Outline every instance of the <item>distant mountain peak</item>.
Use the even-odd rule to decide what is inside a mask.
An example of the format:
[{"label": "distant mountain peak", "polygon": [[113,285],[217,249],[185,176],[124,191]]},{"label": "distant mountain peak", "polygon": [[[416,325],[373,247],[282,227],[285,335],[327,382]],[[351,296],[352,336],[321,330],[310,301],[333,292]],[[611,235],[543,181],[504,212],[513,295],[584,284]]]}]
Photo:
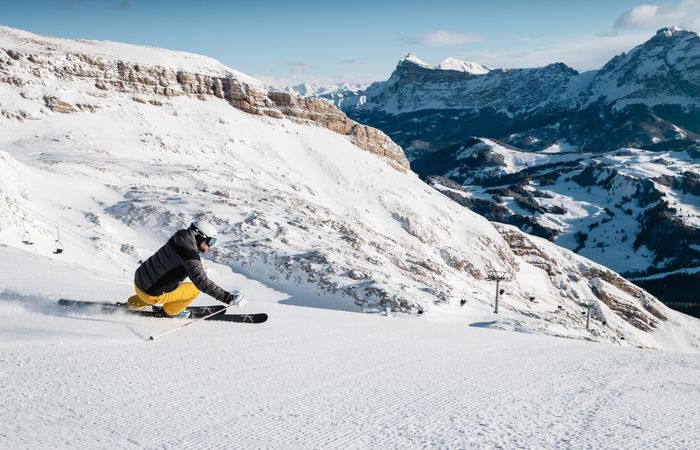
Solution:
[{"label": "distant mountain peak", "polygon": [[465,61],[452,57],[448,57],[437,66],[424,62],[413,53],[409,53],[399,61],[398,66],[413,65],[426,69],[441,70],[449,70],[463,72],[475,75],[488,73],[492,69],[475,62]]},{"label": "distant mountain peak", "polygon": [[426,63],[420,59],[414,54],[412,53],[408,53],[404,58],[399,61],[399,64],[404,63],[408,63],[417,65],[422,67],[429,68],[433,68],[435,67],[431,65],[427,63]]},{"label": "distant mountain peak", "polygon": [[449,57],[439,64],[438,68],[444,70],[454,70],[468,73],[473,74],[483,74],[488,73],[491,69],[476,62],[464,61],[453,57]]},{"label": "distant mountain peak", "polygon": [[687,30],[674,26],[660,28],[654,36],[653,36],[644,44],[659,45],[668,45],[688,39],[698,38],[698,36],[695,32]]},{"label": "distant mountain peak", "polygon": [[669,37],[673,36],[674,34],[683,33],[683,32],[688,33],[688,31],[687,31],[675,26],[671,26],[669,27],[665,27],[658,30],[657,31],[656,36],[663,35]]}]

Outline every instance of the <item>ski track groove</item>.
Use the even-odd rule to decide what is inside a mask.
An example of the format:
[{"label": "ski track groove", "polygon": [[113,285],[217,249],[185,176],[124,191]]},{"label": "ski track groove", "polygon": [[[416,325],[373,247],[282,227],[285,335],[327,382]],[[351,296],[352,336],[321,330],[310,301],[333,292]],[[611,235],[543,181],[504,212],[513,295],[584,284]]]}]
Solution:
[{"label": "ski track groove", "polygon": [[[591,434],[596,428],[597,421],[606,424],[618,422],[619,427],[624,426],[626,433],[621,429],[607,432],[605,445],[618,448],[628,446],[633,442],[640,448],[685,448],[681,442],[671,443],[688,426],[695,422],[694,430],[699,429],[700,412],[695,414],[697,420],[688,422],[676,420],[673,411],[677,411],[682,406],[689,411],[697,410],[697,405],[688,401],[687,394],[695,392],[697,399],[700,392],[699,387],[683,383],[683,390],[669,390],[670,383],[662,383],[651,380],[646,375],[652,370],[661,372],[668,369],[656,359],[644,372],[618,369],[615,373],[608,372],[598,383],[598,388],[607,387],[610,392],[597,398],[591,411],[584,417],[583,430]],[[608,407],[629,397],[633,398],[640,394],[640,401],[650,389],[680,397],[670,402],[656,401],[651,408],[647,405],[640,411],[635,401],[625,401],[627,417],[620,417],[612,407]],[[646,415],[654,418],[655,429],[627,423],[638,421],[638,415]],[[627,361],[615,361],[619,365],[625,365]],[[659,437],[659,429],[663,431],[663,437]],[[600,365],[599,360],[595,365],[597,370]],[[698,449],[699,441],[693,446]]]},{"label": "ski track groove", "polygon": [[[273,409],[287,409],[291,405],[297,404],[301,398],[308,401],[320,396],[325,399],[345,398],[345,389],[337,389],[337,386],[360,378],[398,368],[405,365],[434,358],[434,354],[426,357],[412,359],[408,361],[403,360],[397,363],[382,367],[369,369],[326,381],[319,385],[315,385],[280,396],[271,395],[267,397],[265,402],[259,405],[252,411],[237,414],[236,422],[238,430],[245,432],[249,439],[258,442],[273,442],[288,433],[289,428],[267,420],[263,426],[258,423],[256,412],[264,412]],[[305,440],[293,443],[305,449],[314,442],[318,442],[319,434],[327,435],[326,431],[316,432],[310,431]],[[334,351],[327,354],[317,354],[310,358],[296,359],[292,362],[297,363],[307,361],[325,360],[329,356],[338,352]],[[412,342],[416,339],[407,338],[403,339],[381,342],[373,342],[372,345],[398,345]],[[201,431],[212,432],[222,432],[231,427],[227,423],[223,423],[218,427],[200,427]],[[361,354],[366,352],[367,345],[360,345],[347,349]],[[336,439],[338,436],[331,433],[331,440]],[[178,439],[163,444],[175,444]],[[353,432],[349,431],[344,434],[349,435]],[[247,417],[248,421],[240,420]]]},{"label": "ski track groove", "polygon": [[[123,411],[125,406],[137,404],[142,394],[137,393],[133,395],[122,396],[120,401],[113,404],[108,408],[101,406],[82,411],[84,417],[100,417],[102,422],[110,425],[110,428],[133,430],[138,433],[144,420],[144,414],[124,417]],[[347,346],[334,346],[332,349],[303,358],[291,357],[266,364],[256,364],[245,366],[239,371],[242,373],[252,373],[279,365],[283,366],[300,362],[322,360],[338,352],[347,352],[354,350],[361,354],[365,346],[354,344]],[[208,378],[200,378],[177,383],[176,389],[168,385],[162,386],[154,385],[154,390],[159,392],[178,391],[190,392],[195,387],[199,385],[216,385],[221,383],[220,374],[213,374]],[[172,415],[179,416],[178,412],[184,409],[188,397],[181,403],[173,403],[173,395],[166,394],[154,401],[151,399],[147,405],[139,405],[148,411],[173,411]],[[174,444],[182,441],[175,440],[166,442],[149,431],[149,435],[145,437],[131,436],[131,442],[137,442],[139,447],[156,448],[169,443]],[[178,421],[178,428],[183,430],[183,436],[191,435],[193,431],[199,426],[204,430],[211,430],[211,426],[201,426],[201,417],[195,417],[191,419],[180,417]],[[408,338],[374,342],[373,345],[398,345],[412,340]],[[218,404],[223,400],[230,400],[226,393],[220,395],[208,398],[209,402],[216,399]],[[341,336],[354,336],[354,332],[337,333],[330,337],[337,342]],[[273,392],[259,398],[267,404],[272,405],[275,401],[268,401],[267,398],[275,398]],[[246,348],[246,354],[252,355],[251,348],[269,346],[269,342]],[[230,428],[230,424],[223,422],[221,428]],[[96,426],[101,422],[95,422]],[[173,430],[170,434],[178,430]],[[99,432],[94,435],[99,436]]]},{"label": "ski track groove", "polygon": [[[503,368],[506,364],[506,357],[495,364],[483,369],[471,372],[469,376],[465,377],[434,391],[429,391],[418,397],[408,399],[402,404],[398,404],[398,409],[406,412],[402,416],[382,424],[382,432],[377,436],[371,436],[373,442],[381,442],[382,436],[388,441],[395,440],[398,436],[387,436],[391,430],[400,430],[399,421],[413,418],[422,428],[430,428],[433,435],[440,435],[445,423],[444,418],[452,415],[453,421],[457,419],[468,420],[464,415],[475,409],[473,405],[483,402],[484,392],[474,396],[470,391],[473,382],[487,379],[491,381],[490,385],[498,387],[498,393],[505,399],[510,400],[517,398],[517,394],[529,388],[528,383],[513,384],[509,375]],[[443,442],[423,442],[409,443],[432,446],[446,444]],[[431,415],[425,418],[420,416],[429,406]]]},{"label": "ski track groove", "polygon": [[[407,359],[396,363],[356,373],[351,376],[341,377],[317,386],[291,393],[284,398],[257,408],[261,414],[273,407],[277,411],[289,411],[288,415],[278,414],[282,421],[266,420],[262,427],[254,413],[239,416],[236,420],[238,430],[248,437],[250,443],[269,442],[276,442],[298,424],[287,420],[295,411],[290,406],[298,403],[299,399],[315,404],[319,398],[334,405],[336,399],[348,398],[348,389],[337,388],[349,381],[365,378],[371,375],[381,378],[382,374],[403,368],[414,369],[422,367],[429,368],[424,378],[446,369],[436,370],[436,365],[442,364],[449,367],[447,355],[457,356],[461,349],[452,349],[424,357]],[[416,417],[430,405],[433,416],[442,417],[448,410],[454,410],[460,396],[454,393],[465,390],[465,379],[459,379],[455,382],[435,385],[430,389],[426,389],[418,396],[410,394],[412,385],[416,380],[405,380],[401,383],[392,384],[395,398],[382,397],[376,389],[372,390],[372,384],[365,392],[369,400],[363,403],[363,409],[371,410],[387,401],[392,401],[393,410],[403,412],[389,421],[383,420],[379,426],[382,435],[391,434],[388,430],[398,429],[399,423],[407,417]],[[342,447],[351,447],[361,435],[367,435],[367,429],[349,429],[341,433],[337,429],[319,426],[318,419],[311,416],[310,420],[313,425],[302,439],[295,440],[293,444],[301,448],[333,446]],[[511,398],[518,392],[528,389],[528,384],[523,384],[516,387],[508,384],[506,371],[500,369],[507,363],[504,357],[496,367],[490,367],[482,373],[470,375],[466,380],[479,379],[489,374],[487,372],[502,374],[494,380],[495,384],[511,388],[505,390],[505,398]],[[208,432],[223,432],[228,427],[222,424],[224,429],[207,428]],[[551,365],[541,370],[546,373],[552,369]],[[392,436],[387,445],[395,441],[397,436]],[[431,362],[420,366],[418,362]],[[374,440],[375,445],[382,440]],[[165,444],[174,444],[177,440]],[[421,444],[435,444],[425,442]]]}]

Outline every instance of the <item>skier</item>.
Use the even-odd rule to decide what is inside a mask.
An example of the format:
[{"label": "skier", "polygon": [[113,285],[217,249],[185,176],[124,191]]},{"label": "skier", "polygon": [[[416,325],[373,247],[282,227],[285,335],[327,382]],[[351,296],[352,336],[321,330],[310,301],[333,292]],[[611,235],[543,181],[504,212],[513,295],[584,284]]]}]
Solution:
[{"label": "skier", "polygon": [[[217,231],[210,223],[203,221],[195,221],[186,229],[179,230],[153,255],[140,265],[136,271],[134,281],[136,294],[128,299],[128,309],[133,310],[141,310],[154,305],[162,305],[163,311],[168,317],[187,318],[191,313],[186,309],[202,291],[222,302],[241,306],[248,301],[240,292],[226,292],[207,277],[198,252],[204,253],[216,244]],[[187,276],[192,282],[183,282]]]}]

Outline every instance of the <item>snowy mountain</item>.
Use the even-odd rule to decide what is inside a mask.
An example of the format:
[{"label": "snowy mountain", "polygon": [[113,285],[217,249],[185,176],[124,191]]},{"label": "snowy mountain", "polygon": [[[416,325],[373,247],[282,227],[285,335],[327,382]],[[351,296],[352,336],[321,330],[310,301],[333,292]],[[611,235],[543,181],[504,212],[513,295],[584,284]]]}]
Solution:
[{"label": "snowy mountain", "polygon": [[[554,64],[544,68],[528,69],[496,70],[472,73],[462,70],[446,69],[429,65],[419,60],[415,55],[410,54],[399,62],[395,71],[385,83],[373,83],[363,94],[368,98],[357,110],[400,116],[426,110],[466,110],[492,108],[497,108],[514,113],[523,113],[533,105],[546,100],[551,107],[559,105],[565,107],[569,100],[569,86],[572,76],[577,74],[574,70],[562,64]],[[504,84],[517,95],[503,95]]]},{"label": "snowy mountain", "polygon": [[556,153],[531,153],[487,139],[472,139],[460,145],[450,146],[419,158],[412,163],[413,169],[454,200],[491,220],[512,224],[532,234],[546,238],[615,270],[679,309],[700,316],[700,276],[700,151],[696,143],[690,141],[686,148],[641,150],[625,149],[597,154],[567,151]]},{"label": "snowy mountain", "polygon": [[409,154],[460,143],[473,136],[493,138],[527,150],[542,150],[558,143],[564,143],[576,149],[596,152],[613,150],[623,147],[637,147],[679,139],[699,137],[700,39],[695,33],[674,28],[664,28],[646,42],[614,58],[600,70],[580,73],[561,63],[530,69],[460,70],[455,62],[446,62],[435,68],[412,55],[401,60],[388,80],[375,83],[352,98],[346,95],[339,106],[359,122],[382,129]]},{"label": "snowy mountain", "polygon": [[452,70],[459,71],[475,75],[484,74],[490,71],[491,69],[485,66],[479,64],[475,62],[471,62],[465,61],[450,57],[445,59],[444,61],[439,64],[438,68],[442,70]]},{"label": "snowy mountain", "polygon": [[649,41],[632,49],[629,53],[617,56],[608,62],[597,74],[585,91],[589,103],[600,101],[614,102],[615,109],[620,110],[627,106],[641,104],[651,107],[662,105],[671,105],[690,106],[697,105],[700,94],[700,40],[696,33],[671,27],[659,30]]},{"label": "snowy mountain", "polygon": [[[221,231],[221,244],[211,253],[213,267],[221,273],[231,269],[281,295],[289,304],[358,311],[390,311],[444,317],[457,309],[473,317],[488,315],[493,305],[494,275],[506,275],[499,313],[487,326],[627,345],[696,351],[700,340],[699,323],[666,307],[654,297],[604,267],[511,226],[493,224],[438,193],[411,172],[400,148],[379,131],[355,123],[326,101],[269,91],[248,77],[205,57],[107,42],[73,41],[39,36],[0,27],[0,122],[5,133],[0,137],[0,203],[0,251],[13,260],[28,262],[0,287],[6,298],[28,295],[45,299],[73,295],[71,282],[62,281],[62,290],[22,282],[28,269],[53,266],[105,280],[119,279],[127,292],[129,273],[172,233],[197,218],[208,217]],[[588,331],[582,305],[590,302],[594,318]]]},{"label": "snowy mountain", "polygon": [[344,93],[349,94],[355,94],[367,88],[368,84],[356,83],[319,84],[313,83],[303,83],[297,85],[285,87],[280,91],[292,94],[296,94],[303,97],[314,97],[330,99],[338,96]]},{"label": "snowy mountain", "polygon": [[342,83],[325,85],[321,84],[304,83],[299,85],[284,87],[281,91],[291,94],[295,94],[304,97],[310,97],[322,99],[331,102],[341,109],[348,98],[353,104],[357,104],[358,100],[358,93],[363,91],[369,86],[365,84]]},{"label": "snowy mountain", "polygon": [[[480,199],[471,206],[491,220],[504,221],[561,244],[622,273],[679,308],[697,313],[695,290],[676,286],[698,286],[696,250],[700,242],[694,217],[699,206],[693,185],[700,172],[694,156],[700,134],[700,41],[697,34],[671,27],[661,29],[648,41],[614,58],[598,71],[579,73],[561,63],[534,69],[491,70],[484,74],[462,75],[424,63],[412,54],[401,60],[388,81],[376,83],[357,95],[357,105],[348,97],[341,106],[356,120],[382,129],[405,149],[413,168],[425,179],[430,176],[447,177]],[[549,203],[522,190],[541,190],[537,181],[529,182],[533,174],[552,174],[564,190],[561,202],[577,213],[549,213],[546,206],[524,205]],[[501,164],[512,159],[531,161],[526,165],[514,165],[509,175]],[[501,189],[508,191],[504,198],[518,199],[520,203],[504,204]],[[607,214],[626,204],[623,216]],[[463,154],[465,146],[478,153],[468,157]],[[494,180],[476,173],[487,168]],[[600,181],[583,180],[600,173]],[[590,191],[596,189],[600,192],[591,198]],[[630,221],[631,228],[619,226]],[[633,194],[640,196],[639,205]]]}]

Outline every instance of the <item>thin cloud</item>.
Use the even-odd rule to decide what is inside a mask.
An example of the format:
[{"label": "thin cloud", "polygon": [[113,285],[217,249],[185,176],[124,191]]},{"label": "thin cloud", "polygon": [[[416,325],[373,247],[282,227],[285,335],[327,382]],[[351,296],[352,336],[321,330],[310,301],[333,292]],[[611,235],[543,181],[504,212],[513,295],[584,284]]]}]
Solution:
[{"label": "thin cloud", "polygon": [[366,59],[364,58],[354,58],[350,59],[337,62],[340,64],[344,64],[359,65],[364,63]]},{"label": "thin cloud", "polygon": [[78,9],[82,6],[86,4],[90,3],[91,0],[66,0],[60,5],[59,9],[65,11],[74,11]]},{"label": "thin cloud", "polygon": [[122,1],[112,5],[110,9],[122,11],[131,11],[132,9],[131,3],[128,1]]},{"label": "thin cloud", "polygon": [[485,66],[500,68],[517,68],[540,67],[557,62],[562,62],[577,70],[582,71],[600,68],[615,55],[628,51],[651,37],[648,33],[637,33],[635,34],[618,34],[607,36],[583,36],[578,39],[563,42],[555,45],[523,50],[489,50],[462,54],[460,58],[475,61]]},{"label": "thin cloud", "polygon": [[274,62],[276,64],[288,67],[288,69],[290,74],[296,75],[299,74],[308,74],[311,70],[311,66],[305,62],[293,61],[279,60]]},{"label": "thin cloud", "polygon": [[321,85],[332,85],[341,83],[358,84],[369,84],[372,82],[386,78],[386,73],[353,73],[333,74],[320,76],[312,73],[299,74],[285,73],[277,73],[273,70],[264,74],[260,73],[251,75],[267,85],[279,89],[290,86],[306,83]]},{"label": "thin cloud", "polygon": [[673,25],[678,25],[685,29],[696,30],[700,29],[700,0],[681,0],[678,5],[669,7],[652,4],[642,4],[624,13],[617,18],[614,23],[614,29],[619,30],[629,29],[642,30],[653,29]]},{"label": "thin cloud", "polygon": [[411,44],[431,46],[456,45],[480,41],[482,37],[456,32],[452,32],[443,30],[439,30],[432,33],[417,35],[405,39],[406,42]]}]

